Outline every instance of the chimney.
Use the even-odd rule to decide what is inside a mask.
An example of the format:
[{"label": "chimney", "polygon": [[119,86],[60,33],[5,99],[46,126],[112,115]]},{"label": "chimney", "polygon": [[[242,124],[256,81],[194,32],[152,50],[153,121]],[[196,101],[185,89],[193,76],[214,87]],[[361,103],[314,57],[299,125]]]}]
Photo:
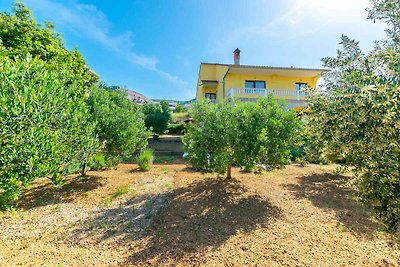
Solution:
[{"label": "chimney", "polygon": [[237,48],[233,51],[234,55],[234,65],[240,65],[240,50]]}]

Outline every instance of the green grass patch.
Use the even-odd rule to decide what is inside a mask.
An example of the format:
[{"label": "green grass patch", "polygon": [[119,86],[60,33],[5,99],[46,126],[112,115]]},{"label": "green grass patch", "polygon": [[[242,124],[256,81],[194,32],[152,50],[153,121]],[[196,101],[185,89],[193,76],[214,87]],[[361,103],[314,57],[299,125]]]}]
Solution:
[{"label": "green grass patch", "polygon": [[167,167],[164,167],[160,168],[160,171],[164,174],[168,174],[169,173],[169,169]]},{"label": "green grass patch", "polygon": [[173,190],[173,183],[172,182],[168,182],[165,184],[165,188],[169,191]]},{"label": "green grass patch", "polygon": [[187,117],[189,116],[188,112],[183,112],[181,113],[172,113],[172,117],[174,118],[174,117],[178,118]]},{"label": "green grass patch", "polygon": [[130,190],[128,186],[121,186],[117,187],[115,191],[110,195],[111,200],[112,200],[122,195],[129,193]]},{"label": "green grass patch", "polygon": [[104,205],[105,207],[109,207],[111,203],[111,198],[110,197],[106,197],[105,202],[104,200]]}]

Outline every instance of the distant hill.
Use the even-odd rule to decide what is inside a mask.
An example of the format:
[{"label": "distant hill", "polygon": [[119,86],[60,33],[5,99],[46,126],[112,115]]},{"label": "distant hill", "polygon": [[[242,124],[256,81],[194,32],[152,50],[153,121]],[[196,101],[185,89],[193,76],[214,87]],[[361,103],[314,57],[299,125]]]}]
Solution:
[{"label": "distant hill", "polygon": [[126,90],[128,99],[129,99],[138,104],[140,104],[151,103],[152,101],[148,98],[142,94],[132,90],[118,86],[101,86],[105,89],[110,91],[120,89]]},{"label": "distant hill", "polygon": [[128,98],[136,103],[141,104],[147,103],[151,103],[151,100],[142,94],[132,90],[127,89]]}]

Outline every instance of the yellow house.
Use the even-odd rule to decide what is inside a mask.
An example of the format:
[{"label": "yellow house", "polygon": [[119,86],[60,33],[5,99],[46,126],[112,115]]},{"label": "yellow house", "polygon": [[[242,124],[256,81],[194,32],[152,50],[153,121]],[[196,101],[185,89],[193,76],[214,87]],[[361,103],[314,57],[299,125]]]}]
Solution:
[{"label": "yellow house", "polygon": [[307,106],[306,99],[307,94],[301,89],[307,86],[315,88],[321,73],[327,71],[326,69],[294,68],[296,67],[280,67],[240,65],[240,49],[234,50],[234,64],[201,63],[198,80],[196,95],[196,100],[209,99],[212,101],[219,101],[232,98],[237,98],[243,101],[254,101],[259,97],[265,96],[271,93],[275,99],[286,99],[290,108],[301,109],[302,107]]}]

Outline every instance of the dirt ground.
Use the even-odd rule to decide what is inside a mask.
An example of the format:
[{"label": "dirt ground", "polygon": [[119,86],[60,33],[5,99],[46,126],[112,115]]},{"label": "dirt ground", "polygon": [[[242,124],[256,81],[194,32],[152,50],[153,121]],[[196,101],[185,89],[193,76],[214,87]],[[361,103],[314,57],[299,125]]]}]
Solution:
[{"label": "dirt ground", "polygon": [[400,266],[400,250],[397,242],[379,230],[379,226],[370,220],[368,210],[352,200],[352,189],[345,186],[346,177],[333,175],[334,166],[310,165],[304,168],[295,165],[262,174],[241,173],[239,169],[233,169],[233,179],[229,181],[219,178],[215,175],[196,173],[181,162],[167,164],[156,164],[150,172],[138,172],[136,164],[121,164],[114,170],[90,172],[88,178],[67,177],[63,190],[52,187],[45,178],[37,181],[18,203],[17,211],[0,214],[0,266]]}]

